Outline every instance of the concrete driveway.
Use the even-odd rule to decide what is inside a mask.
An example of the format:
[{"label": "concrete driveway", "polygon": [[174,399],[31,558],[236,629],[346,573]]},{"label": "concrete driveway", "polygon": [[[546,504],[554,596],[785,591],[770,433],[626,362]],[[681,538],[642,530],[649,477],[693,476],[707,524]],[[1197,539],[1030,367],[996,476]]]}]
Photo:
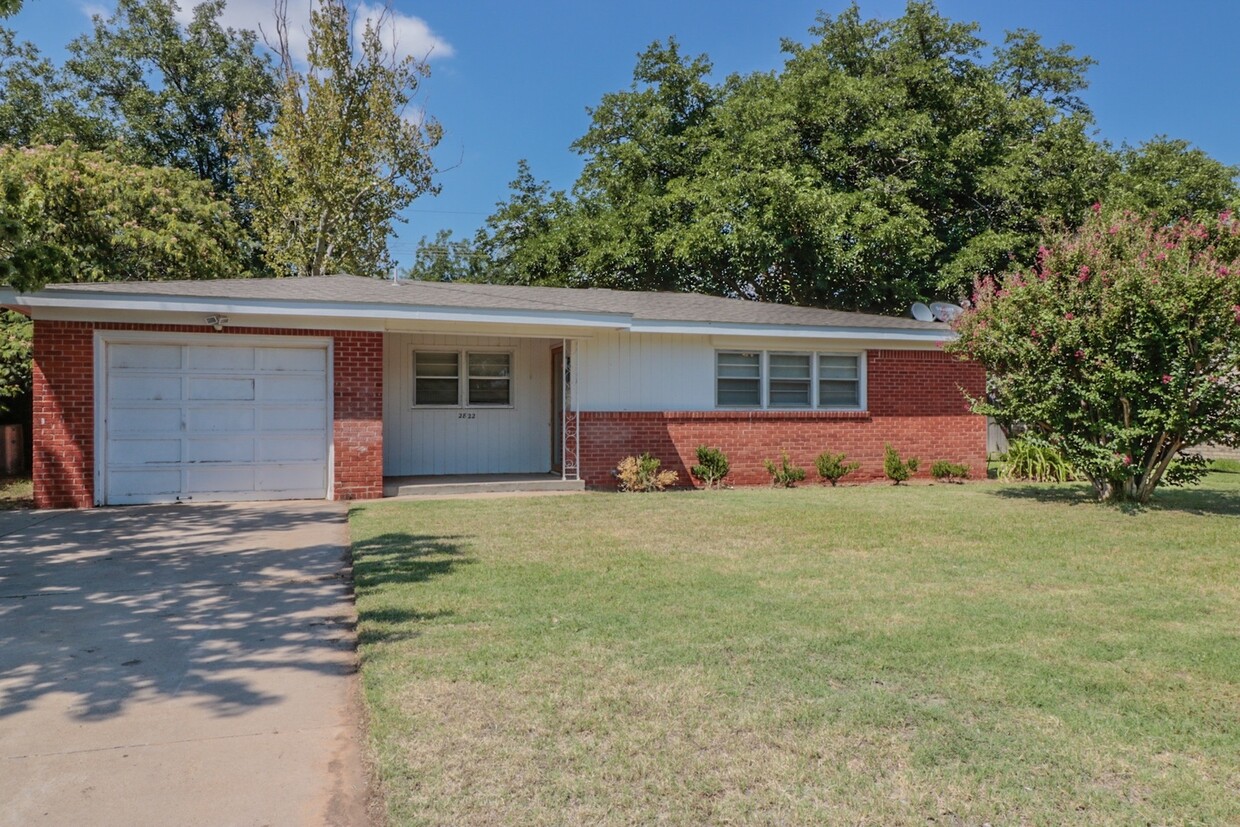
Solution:
[{"label": "concrete driveway", "polygon": [[359,748],[354,618],[346,567],[347,530],[344,507],[330,502],[251,505],[185,505],[45,513],[0,513],[0,825],[351,825],[365,823],[365,788]]}]

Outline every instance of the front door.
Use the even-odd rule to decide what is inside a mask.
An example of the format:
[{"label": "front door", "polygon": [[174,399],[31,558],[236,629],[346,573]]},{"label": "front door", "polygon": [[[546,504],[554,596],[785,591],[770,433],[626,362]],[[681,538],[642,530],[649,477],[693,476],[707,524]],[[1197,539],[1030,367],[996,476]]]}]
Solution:
[{"label": "front door", "polygon": [[551,441],[552,467],[553,471],[563,473],[563,414],[564,404],[563,393],[564,389],[563,362],[563,346],[558,346],[551,349]]}]

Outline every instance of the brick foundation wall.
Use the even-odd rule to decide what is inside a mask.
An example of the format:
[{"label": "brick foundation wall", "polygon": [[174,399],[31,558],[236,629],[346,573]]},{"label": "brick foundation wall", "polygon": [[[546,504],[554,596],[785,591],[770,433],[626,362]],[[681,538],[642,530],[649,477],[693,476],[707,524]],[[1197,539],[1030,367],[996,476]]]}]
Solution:
[{"label": "brick foundation wall", "polygon": [[152,331],[175,333],[213,333],[217,335],[271,335],[327,337],[334,339],[334,411],[335,497],[342,500],[382,497],[382,399],[383,393],[382,332],[372,332],[235,327],[216,333],[204,326],[35,321],[34,326],[34,442],[33,473],[36,508],[89,507],[94,503],[94,358],[93,335],[95,330]]},{"label": "brick foundation wall", "polygon": [[777,460],[783,451],[808,472],[807,482],[817,482],[813,461],[821,451],[843,452],[862,465],[847,481],[883,480],[883,444],[889,442],[905,457],[916,456],[922,461],[918,476],[928,477],[932,461],[943,459],[968,465],[974,478],[986,477],[986,418],[971,414],[961,389],[978,396],[984,388],[984,374],[978,365],[960,362],[938,351],[870,351],[868,353],[867,412],[767,411],[581,412],[581,469],[586,485],[608,489],[616,486],[611,472],[622,457],[648,451],[663,460],[663,466],[679,472],[683,484],[692,481],[687,469],[696,463],[695,448],[702,443],[722,448],[731,462],[730,482],[735,485],[769,484],[771,478],[761,463],[766,457]]}]

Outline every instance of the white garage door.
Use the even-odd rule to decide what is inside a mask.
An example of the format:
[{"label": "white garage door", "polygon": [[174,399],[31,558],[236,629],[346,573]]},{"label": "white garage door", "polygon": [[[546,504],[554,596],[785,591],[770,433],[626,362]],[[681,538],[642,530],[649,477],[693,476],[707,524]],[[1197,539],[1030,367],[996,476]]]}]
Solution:
[{"label": "white garage door", "polygon": [[104,352],[105,411],[101,501],[113,504],[216,500],[326,498],[329,475],[328,351],[325,343],[302,346],[287,344],[240,345],[231,339],[219,344],[164,342],[108,342]]}]

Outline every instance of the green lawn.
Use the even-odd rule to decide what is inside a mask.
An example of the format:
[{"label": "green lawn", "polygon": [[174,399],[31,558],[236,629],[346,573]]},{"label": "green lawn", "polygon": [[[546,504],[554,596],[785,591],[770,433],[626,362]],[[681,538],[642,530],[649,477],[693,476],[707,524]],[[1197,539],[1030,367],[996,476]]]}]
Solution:
[{"label": "green lawn", "polygon": [[1084,486],[885,486],[373,503],[352,511],[363,679],[378,774],[394,824],[1240,824],[1240,473],[1215,473],[1196,491],[1165,493],[1151,509],[1127,511],[1088,502]]},{"label": "green lawn", "polygon": [[33,489],[31,477],[16,477],[0,476],[0,511],[33,508]]}]

